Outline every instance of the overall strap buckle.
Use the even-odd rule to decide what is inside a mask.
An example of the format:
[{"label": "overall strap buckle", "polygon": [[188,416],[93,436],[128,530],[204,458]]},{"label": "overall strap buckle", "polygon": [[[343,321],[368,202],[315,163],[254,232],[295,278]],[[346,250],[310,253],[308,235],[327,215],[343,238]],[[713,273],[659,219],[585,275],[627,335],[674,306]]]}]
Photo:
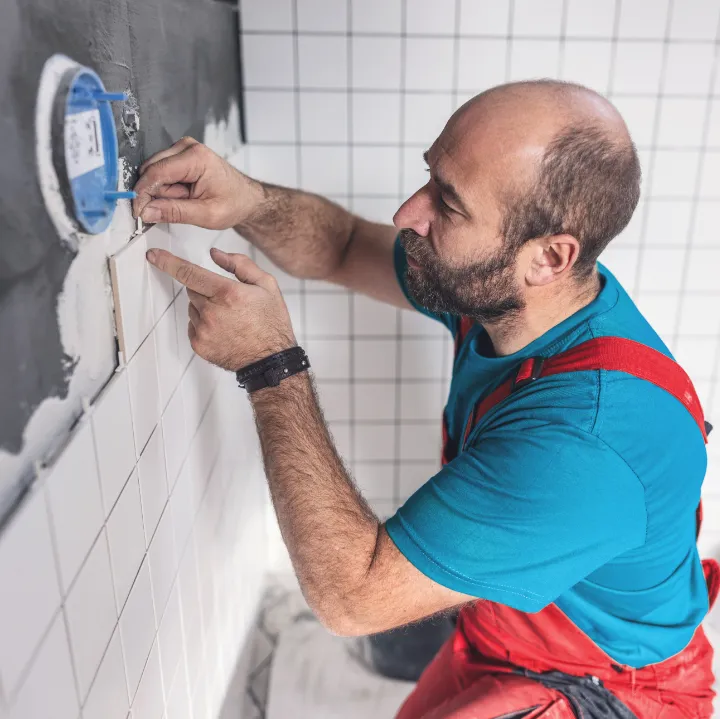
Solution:
[{"label": "overall strap buckle", "polygon": [[522,362],[514,378],[511,389],[511,393],[522,388],[536,380],[541,376],[545,358],[541,357],[534,357],[526,359]]}]

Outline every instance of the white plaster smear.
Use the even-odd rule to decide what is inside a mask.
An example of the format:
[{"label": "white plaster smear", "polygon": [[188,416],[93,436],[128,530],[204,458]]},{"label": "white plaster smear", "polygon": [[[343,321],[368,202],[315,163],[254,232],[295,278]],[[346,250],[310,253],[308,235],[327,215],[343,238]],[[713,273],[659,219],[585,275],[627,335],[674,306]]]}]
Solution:
[{"label": "white plaster smear", "polygon": [[[82,233],[67,213],[52,160],[51,135],[51,119],[54,100],[59,81],[66,71],[79,66],[67,57],[56,54],[47,61],[40,79],[36,107],[36,158],[39,183],[48,213],[57,232],[58,239],[78,253],[68,271],[57,305],[57,317],[63,350],[73,360],[74,366],[66,398],[48,397],[37,407],[25,429],[21,453],[14,455],[0,450],[0,521],[21,490],[34,479],[36,464],[50,465],[65,443],[73,425],[111,377],[117,364],[113,302],[107,259],[125,246],[135,228],[129,201],[119,201],[111,225],[104,233],[93,235]],[[225,155],[239,147],[239,111],[234,104],[227,120],[208,119],[204,135],[215,151]],[[124,190],[131,173],[124,159],[120,158],[119,189]]]}]

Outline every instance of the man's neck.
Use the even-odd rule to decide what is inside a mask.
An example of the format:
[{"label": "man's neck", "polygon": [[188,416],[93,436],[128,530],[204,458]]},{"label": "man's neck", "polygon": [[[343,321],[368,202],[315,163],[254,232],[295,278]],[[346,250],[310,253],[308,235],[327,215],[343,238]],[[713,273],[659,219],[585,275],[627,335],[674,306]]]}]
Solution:
[{"label": "man's neck", "polygon": [[552,286],[548,286],[541,295],[529,300],[523,310],[509,319],[485,325],[497,357],[505,356],[518,352],[551,329],[589,304],[598,296],[601,288],[600,275],[596,272],[579,287],[574,284],[565,291],[553,291]]}]

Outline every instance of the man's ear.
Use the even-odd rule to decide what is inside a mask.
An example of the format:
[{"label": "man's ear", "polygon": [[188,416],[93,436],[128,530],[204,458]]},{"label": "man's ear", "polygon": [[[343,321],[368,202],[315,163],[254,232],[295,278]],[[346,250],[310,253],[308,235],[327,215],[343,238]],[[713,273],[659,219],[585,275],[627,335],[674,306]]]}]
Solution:
[{"label": "man's ear", "polygon": [[532,240],[528,243],[530,255],[528,267],[525,278],[528,283],[533,286],[543,286],[551,283],[569,274],[578,258],[581,246],[576,238],[568,234],[562,234]]}]

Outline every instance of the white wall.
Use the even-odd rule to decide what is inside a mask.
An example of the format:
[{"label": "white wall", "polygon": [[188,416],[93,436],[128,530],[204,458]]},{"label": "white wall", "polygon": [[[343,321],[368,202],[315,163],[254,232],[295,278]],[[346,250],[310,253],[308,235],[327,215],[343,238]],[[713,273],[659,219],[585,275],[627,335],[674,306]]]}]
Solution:
[{"label": "white wall", "polygon": [[231,374],[217,370],[192,354],[187,338],[187,297],[144,261],[147,246],[162,246],[208,264],[210,244],[243,251],[247,244],[231,231],[219,234],[179,227],[157,226],[127,245],[132,226],[127,205],[121,207],[110,230],[116,245],[126,245],[112,260],[116,282],[116,314],[126,350],[125,362],[78,424],[67,445],[39,476],[30,494],[0,534],[0,715],[3,719],[174,719],[216,717],[240,650],[251,627],[265,571],[265,520],[266,492],[250,405]]},{"label": "white wall", "polygon": [[[640,153],[644,174],[643,199],[630,226],[603,256],[692,376],[710,419],[720,420],[720,283],[720,72],[717,67],[719,0],[413,0],[243,0],[244,63],[249,141],[247,171],[258,178],[322,193],[363,216],[389,223],[399,204],[426,181],[421,157],[454,109],[472,95],[497,83],[533,77],[554,77],[581,82],[611,97],[625,117]],[[450,346],[443,329],[412,313],[390,309],[322,283],[297,281],[280,276],[301,337],[313,364],[332,431],[361,487],[382,515],[389,513],[438,467],[441,410],[446,394]],[[720,551],[720,429],[710,446],[713,463],[707,481],[705,551]],[[272,550],[279,566],[285,566],[281,545]]]}]

